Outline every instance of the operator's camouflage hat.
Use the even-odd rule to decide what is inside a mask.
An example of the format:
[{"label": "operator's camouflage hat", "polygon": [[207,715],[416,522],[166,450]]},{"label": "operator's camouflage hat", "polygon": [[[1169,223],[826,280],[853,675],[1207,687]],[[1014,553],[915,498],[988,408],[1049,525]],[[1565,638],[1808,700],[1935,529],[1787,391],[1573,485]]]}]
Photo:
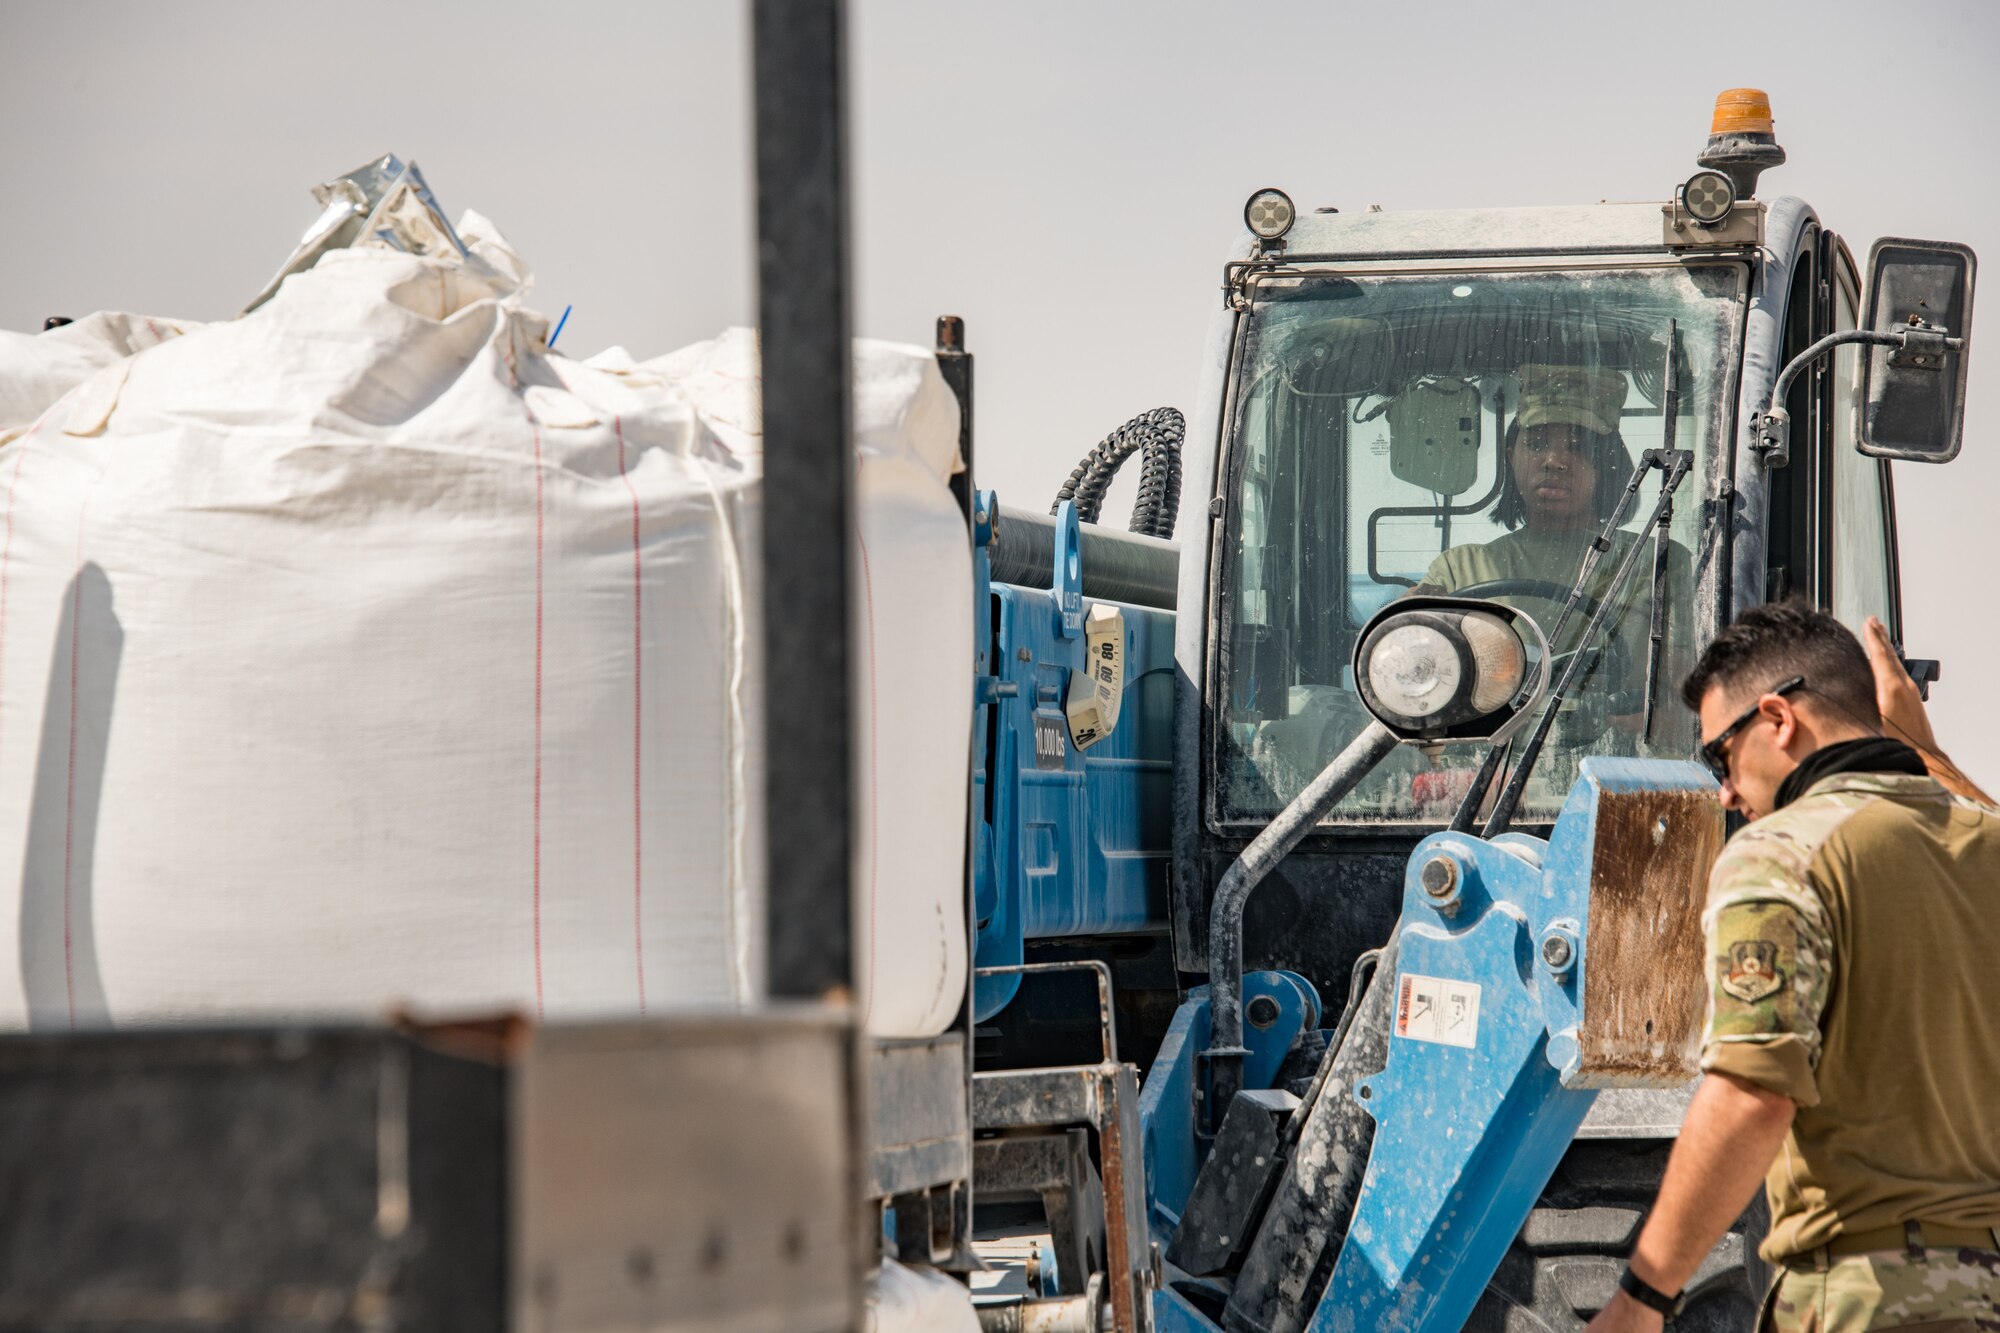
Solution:
[{"label": "operator's camouflage hat", "polygon": [[1517,424],[1522,429],[1549,423],[1570,424],[1601,434],[1616,433],[1629,387],[1623,374],[1613,369],[1539,364],[1519,368],[1520,394]]}]

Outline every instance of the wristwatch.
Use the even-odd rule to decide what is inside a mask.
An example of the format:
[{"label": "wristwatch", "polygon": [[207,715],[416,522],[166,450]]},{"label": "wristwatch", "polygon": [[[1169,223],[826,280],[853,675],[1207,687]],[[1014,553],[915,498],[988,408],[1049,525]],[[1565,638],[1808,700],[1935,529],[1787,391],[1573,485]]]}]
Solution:
[{"label": "wristwatch", "polygon": [[1665,1294],[1636,1275],[1628,1265],[1619,1278],[1619,1288],[1642,1304],[1660,1313],[1667,1318],[1674,1318],[1680,1311],[1684,1293]]}]

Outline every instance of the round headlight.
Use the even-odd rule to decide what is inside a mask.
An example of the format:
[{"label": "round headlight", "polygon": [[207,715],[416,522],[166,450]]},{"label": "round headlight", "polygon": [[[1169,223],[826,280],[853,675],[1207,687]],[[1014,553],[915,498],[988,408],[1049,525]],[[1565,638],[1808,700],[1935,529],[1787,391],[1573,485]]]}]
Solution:
[{"label": "round headlight", "polygon": [[1457,700],[1466,668],[1458,649],[1438,628],[1416,622],[1389,629],[1378,638],[1368,656],[1366,667],[1370,688],[1383,707],[1402,716],[1415,719],[1432,717]]},{"label": "round headlight", "polygon": [[1401,738],[1427,744],[1491,738],[1509,731],[1545,682],[1533,664],[1547,661],[1547,648],[1539,629],[1523,613],[1495,602],[1421,595],[1404,598],[1385,607],[1364,626],[1354,661],[1355,683],[1369,712]]},{"label": "round headlight", "polygon": [[1257,191],[1249,198],[1245,210],[1245,223],[1249,230],[1262,241],[1269,242],[1282,238],[1291,228],[1296,218],[1296,211],[1292,200],[1282,191],[1275,188],[1268,188]]},{"label": "round headlight", "polygon": [[1695,174],[1682,186],[1682,205],[1689,216],[1700,225],[1711,226],[1727,218],[1735,202],[1735,189],[1729,178],[1719,171],[1705,170]]}]

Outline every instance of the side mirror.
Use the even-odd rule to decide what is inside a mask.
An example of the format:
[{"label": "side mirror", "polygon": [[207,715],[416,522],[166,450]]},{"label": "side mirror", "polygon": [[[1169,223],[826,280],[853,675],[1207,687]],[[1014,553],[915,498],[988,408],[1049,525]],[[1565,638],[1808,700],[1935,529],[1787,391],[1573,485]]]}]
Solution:
[{"label": "side mirror", "polygon": [[1930,463],[1945,463],[1956,457],[1961,444],[1976,258],[1965,244],[1883,237],[1871,248],[1863,328],[1880,335],[1907,335],[1900,346],[1875,345],[1865,351],[1860,370],[1860,453],[1875,457]]}]

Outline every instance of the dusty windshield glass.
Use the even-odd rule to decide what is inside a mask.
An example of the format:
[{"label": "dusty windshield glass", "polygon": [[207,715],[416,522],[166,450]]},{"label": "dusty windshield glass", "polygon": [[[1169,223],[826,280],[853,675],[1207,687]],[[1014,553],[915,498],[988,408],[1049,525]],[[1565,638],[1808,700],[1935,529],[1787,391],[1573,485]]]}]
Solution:
[{"label": "dusty windshield glass", "polygon": [[[1674,693],[1694,654],[1694,566],[1702,498],[1722,426],[1741,319],[1741,267],[1310,278],[1268,294],[1249,315],[1229,456],[1212,816],[1225,823],[1269,820],[1367,723],[1350,667],[1356,632],[1377,609],[1412,590],[1492,597],[1524,609],[1547,629],[1644,450],[1661,445],[1667,326],[1677,320],[1682,357],[1676,444],[1695,453],[1693,473],[1677,494],[1660,583],[1665,635],[1657,656],[1651,648],[1655,555],[1650,534],[1597,662],[1561,713],[1522,802],[1519,823],[1552,819],[1587,754],[1690,756],[1695,724]],[[1399,750],[1333,811],[1331,823],[1445,823],[1469,789],[1482,750],[1455,746],[1435,757]],[[1653,471],[1593,576],[1581,611],[1552,647],[1569,651],[1659,494]]]}]

